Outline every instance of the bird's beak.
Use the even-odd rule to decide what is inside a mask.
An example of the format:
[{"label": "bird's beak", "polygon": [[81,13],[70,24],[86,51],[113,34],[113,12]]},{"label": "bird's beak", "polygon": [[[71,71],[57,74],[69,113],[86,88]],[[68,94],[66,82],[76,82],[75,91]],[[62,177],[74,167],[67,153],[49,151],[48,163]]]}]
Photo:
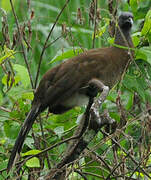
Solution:
[{"label": "bird's beak", "polygon": [[132,26],[133,24],[133,19],[131,17],[126,21],[129,22]]}]

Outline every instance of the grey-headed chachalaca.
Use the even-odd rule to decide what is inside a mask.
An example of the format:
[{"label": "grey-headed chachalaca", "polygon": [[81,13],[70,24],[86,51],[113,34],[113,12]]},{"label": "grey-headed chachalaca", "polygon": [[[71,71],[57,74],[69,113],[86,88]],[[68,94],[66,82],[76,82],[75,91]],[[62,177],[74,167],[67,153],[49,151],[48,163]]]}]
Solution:
[{"label": "grey-headed chachalaca", "polygon": [[[83,53],[66,61],[47,71],[42,78],[38,87],[36,90],[32,104],[31,109],[26,118],[24,122],[17,138],[9,159],[7,170],[8,171],[10,170],[15,160],[16,155],[20,153],[25,139],[35,120],[37,116],[47,108],[49,108],[49,112],[56,114],[60,114],[65,112],[71,109],[76,106],[87,105],[89,100],[89,92],[88,83],[93,79],[97,79],[110,88],[119,80],[123,72],[129,63],[132,58],[132,52],[129,48],[133,48],[133,45],[130,33],[133,22],[133,15],[128,12],[122,12],[118,19],[118,25],[115,32],[115,39],[114,43],[117,45],[111,47],[94,49],[86,51]],[[127,48],[121,48],[122,46]]]}]

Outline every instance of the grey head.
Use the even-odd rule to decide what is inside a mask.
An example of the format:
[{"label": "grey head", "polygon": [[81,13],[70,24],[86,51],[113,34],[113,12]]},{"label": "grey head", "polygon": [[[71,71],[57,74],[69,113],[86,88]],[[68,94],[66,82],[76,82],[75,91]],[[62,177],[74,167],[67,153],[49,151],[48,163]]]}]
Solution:
[{"label": "grey head", "polygon": [[121,29],[122,30],[126,30],[126,31],[130,30],[133,24],[133,14],[130,12],[122,12],[119,17],[118,20],[118,24]]}]

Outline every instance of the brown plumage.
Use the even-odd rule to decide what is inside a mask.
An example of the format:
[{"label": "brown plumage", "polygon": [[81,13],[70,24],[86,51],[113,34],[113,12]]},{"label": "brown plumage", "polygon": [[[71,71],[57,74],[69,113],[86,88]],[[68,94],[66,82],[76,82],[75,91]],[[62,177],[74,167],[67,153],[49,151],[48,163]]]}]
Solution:
[{"label": "brown plumage", "polygon": [[[104,48],[94,49],[87,51],[73,58],[68,60],[57,66],[47,71],[40,82],[39,86],[36,91],[32,105],[31,109],[20,131],[17,139],[13,148],[9,161],[7,170],[10,170],[14,162],[16,155],[20,153],[23,143],[28,133],[31,128],[34,121],[38,115],[48,107],[50,112],[56,114],[60,114],[76,106],[88,103],[89,97],[87,92],[88,90],[88,82],[95,78],[101,81],[105,85],[111,88],[120,78],[124,70],[127,66],[130,61],[132,56],[131,52],[127,49],[116,47],[110,47]],[[133,44],[131,39],[130,32],[132,25],[133,16],[130,12],[125,12],[120,15],[118,22],[118,26],[116,29],[115,40],[115,44],[122,46],[133,48]]]}]

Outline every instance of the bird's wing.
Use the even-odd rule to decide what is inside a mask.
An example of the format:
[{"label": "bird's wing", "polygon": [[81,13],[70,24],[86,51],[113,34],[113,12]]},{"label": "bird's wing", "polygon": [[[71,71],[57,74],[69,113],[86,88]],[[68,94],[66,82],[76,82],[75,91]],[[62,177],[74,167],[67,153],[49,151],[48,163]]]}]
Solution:
[{"label": "bird's wing", "polygon": [[[62,76],[55,81],[52,82],[52,85],[50,85],[46,92],[45,96],[45,100],[44,100],[46,104],[49,104],[53,106],[57,104],[59,104],[66,99],[76,92],[78,91],[78,89],[84,85],[84,80],[86,77],[82,75],[79,78],[79,70],[80,68],[78,64],[74,64],[71,69],[69,68],[66,69]],[[57,74],[56,75],[57,77]]]},{"label": "bird's wing", "polygon": [[[40,99],[40,101],[43,107],[42,109],[44,109],[49,106],[54,106],[65,100],[66,100],[70,97],[81,88],[87,86],[88,86],[88,82],[93,78],[97,78],[100,70],[101,72],[103,68],[104,70],[107,62],[104,62],[104,51],[99,49],[96,50],[91,50],[79,55],[74,58],[68,60],[56,67],[48,71],[45,75],[41,81],[39,86],[35,95],[34,101],[36,102],[37,99]],[[102,61],[102,63],[98,63],[98,61]],[[97,60],[96,58],[96,54],[98,55]]]}]

